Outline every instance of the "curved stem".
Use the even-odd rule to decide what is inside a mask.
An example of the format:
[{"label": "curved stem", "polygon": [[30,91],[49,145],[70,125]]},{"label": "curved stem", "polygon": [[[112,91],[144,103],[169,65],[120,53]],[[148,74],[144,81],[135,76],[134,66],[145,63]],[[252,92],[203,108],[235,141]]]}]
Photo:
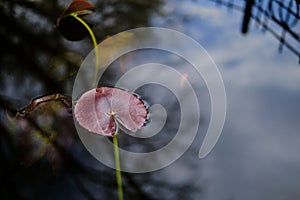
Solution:
[{"label": "curved stem", "polygon": [[118,146],[117,136],[115,134],[113,137],[115,160],[116,173],[116,177],[118,188],[118,198],[119,200],[123,200],[123,195],[122,182],[121,171],[120,162]]},{"label": "curved stem", "polygon": [[[77,20],[82,24],[83,24],[89,33],[90,36],[92,40],[95,51],[95,70],[93,84],[96,88],[97,84],[97,76],[99,69],[99,54],[97,46],[97,41],[95,36],[93,32],[89,26],[86,22],[76,15],[76,13],[72,13],[69,15],[73,17]],[[113,136],[114,150],[115,161],[116,173],[116,177],[118,188],[118,198],[119,200],[123,200],[123,199],[122,178],[121,173],[120,161],[119,154],[117,136],[115,135]]]},{"label": "curved stem", "polygon": [[97,45],[97,41],[95,36],[93,32],[87,23],[79,17],[74,13],[70,13],[70,16],[74,17],[77,20],[83,25],[84,25],[87,30],[88,31],[90,36],[92,40],[95,51],[95,71],[94,75],[93,84],[94,85],[96,86],[97,82],[97,76],[99,69],[99,55]]}]

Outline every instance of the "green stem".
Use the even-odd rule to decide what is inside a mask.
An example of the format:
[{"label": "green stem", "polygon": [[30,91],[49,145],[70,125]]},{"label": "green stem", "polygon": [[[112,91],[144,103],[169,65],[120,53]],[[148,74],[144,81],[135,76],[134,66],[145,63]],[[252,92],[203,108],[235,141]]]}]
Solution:
[{"label": "green stem", "polygon": [[86,22],[76,15],[76,13],[70,13],[70,16],[74,17],[77,20],[83,25],[84,25],[87,30],[88,31],[90,36],[92,40],[95,51],[95,70],[93,83],[96,87],[97,80],[97,76],[99,69],[99,55],[97,45],[97,41],[95,36],[93,32],[89,26]]},{"label": "green stem", "polygon": [[[119,154],[117,136],[115,135],[113,136],[114,150],[115,161],[116,171],[116,177],[118,188],[118,200],[123,200],[123,199],[122,178],[121,173],[120,161]],[[76,15],[76,13],[72,13],[69,15],[73,17],[77,20],[82,24],[83,24],[89,33],[92,40],[95,51],[95,68],[94,79],[93,83],[96,87],[97,83],[97,76],[99,69],[99,54],[97,46],[97,41],[95,36],[93,32],[89,26],[86,22]]]},{"label": "green stem", "polygon": [[123,195],[122,182],[121,171],[120,162],[118,146],[117,136],[115,135],[113,136],[114,150],[115,162],[116,172],[116,176],[118,188],[118,198],[119,200],[123,200]]}]

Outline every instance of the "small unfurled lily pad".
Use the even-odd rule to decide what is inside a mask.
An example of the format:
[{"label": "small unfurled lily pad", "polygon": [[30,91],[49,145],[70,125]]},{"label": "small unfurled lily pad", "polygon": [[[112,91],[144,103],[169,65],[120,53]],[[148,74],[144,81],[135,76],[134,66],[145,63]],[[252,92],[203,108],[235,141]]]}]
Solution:
[{"label": "small unfurled lily pad", "polygon": [[[64,11],[60,18],[57,21],[56,26],[62,35],[67,39],[71,41],[77,41],[83,39],[88,33],[87,29],[85,28],[83,24],[70,15],[72,13],[76,15],[81,18],[92,13],[95,9],[95,8],[92,4],[87,1],[83,0],[73,0],[70,4]],[[87,22],[88,26],[92,26],[91,24]]]},{"label": "small unfurled lily pad", "polygon": [[85,0],[73,0],[65,10],[64,9],[63,15],[69,14],[72,13],[79,13],[86,14],[95,9],[95,8],[92,4]]},{"label": "small unfurled lily pad", "polygon": [[143,126],[146,122],[148,118],[148,110],[146,104],[136,95],[124,90],[116,88],[110,87],[98,87],[100,88],[95,88],[84,93],[79,99],[75,106],[74,114],[76,119],[81,126],[91,132],[102,135],[107,136],[114,136],[118,131],[118,126],[132,132],[135,132]]}]

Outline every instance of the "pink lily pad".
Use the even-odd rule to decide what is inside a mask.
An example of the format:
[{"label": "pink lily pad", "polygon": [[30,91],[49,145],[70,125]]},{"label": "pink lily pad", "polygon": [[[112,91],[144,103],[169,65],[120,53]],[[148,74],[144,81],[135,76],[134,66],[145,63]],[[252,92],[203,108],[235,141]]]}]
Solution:
[{"label": "pink lily pad", "polygon": [[147,107],[143,101],[135,95],[129,92],[125,91],[121,89],[109,87],[100,87],[88,91],[81,96],[75,106],[74,114],[76,119],[81,126],[91,132],[102,135],[107,136],[114,136],[118,131],[118,127],[124,128],[129,131],[134,132],[138,130],[146,123],[148,115]]}]

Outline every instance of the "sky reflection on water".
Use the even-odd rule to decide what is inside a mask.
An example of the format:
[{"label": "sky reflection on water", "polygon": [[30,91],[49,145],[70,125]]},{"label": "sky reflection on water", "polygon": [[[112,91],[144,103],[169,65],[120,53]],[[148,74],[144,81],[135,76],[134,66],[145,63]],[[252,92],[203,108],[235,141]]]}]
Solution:
[{"label": "sky reflection on water", "polygon": [[[162,17],[158,16],[153,19],[152,24],[169,28],[183,32],[192,37],[205,47],[219,68],[223,77],[228,98],[227,117],[221,138],[209,156],[199,161],[195,153],[189,153],[185,155],[190,159],[195,159],[196,167],[190,170],[188,166],[184,167],[184,159],[181,159],[163,171],[177,181],[186,179],[193,184],[197,184],[203,191],[203,199],[208,200],[231,199],[300,199],[300,159],[299,155],[300,137],[300,70],[297,57],[285,48],[282,53],[278,53],[278,42],[268,33],[263,34],[251,21],[248,35],[242,35],[240,31],[242,14],[234,11],[230,12],[226,8],[217,6],[213,2],[204,1],[192,2],[168,1],[162,9],[167,13]],[[193,147],[197,149],[197,145],[201,144],[198,140]]]},{"label": "sky reflection on water", "polygon": [[[161,170],[144,174],[124,174],[125,195],[134,198],[137,194],[155,199],[252,200],[288,200],[300,198],[300,105],[300,68],[297,57],[284,46],[282,53],[278,52],[279,41],[268,32],[262,33],[261,27],[257,27],[252,20],[247,35],[241,33],[243,13],[226,8],[211,1],[194,1],[166,0],[163,4],[152,7],[145,2],[136,13],[135,1],[117,2],[118,7],[109,1],[98,1],[99,9],[92,18],[96,23],[94,29],[99,40],[124,30],[146,25],[169,28],[186,34],[201,44],[208,52],[218,67],[224,80],[227,96],[227,116],[222,135],[212,152],[204,159],[198,160],[198,152],[209,123],[210,114],[210,103],[208,91],[203,80],[197,78],[190,66],[185,60],[167,53],[155,52],[160,55],[142,53],[150,61],[171,65],[182,73],[187,73],[192,85],[198,92],[201,113],[200,130],[192,146],[184,155],[171,165]],[[18,17],[10,20],[6,15],[6,28],[2,33],[6,38],[1,58],[1,88],[2,106],[21,108],[37,96],[58,92],[71,96],[74,76],[62,81],[48,71],[53,63],[67,59],[72,60],[78,58],[77,69],[83,55],[87,54],[91,48],[89,38],[79,42],[70,42],[62,39],[52,26],[58,16],[58,10],[53,11],[43,4],[40,8],[32,9],[32,13],[38,12],[47,13],[41,19],[27,12],[27,7],[20,6],[19,12],[24,14],[29,23],[26,24]],[[4,171],[14,172],[3,176],[8,178],[3,192],[8,188],[16,193],[8,196],[51,199],[55,198],[86,199],[87,194],[97,199],[108,197],[116,197],[114,177],[114,171],[98,162],[88,153],[79,140],[74,138],[70,155],[75,163],[60,174],[52,176],[52,171],[46,171],[42,162],[29,169],[20,167],[9,147],[4,141],[9,141],[8,136],[3,134],[1,144],[5,161],[9,161]],[[179,120],[178,103],[171,92],[162,87],[148,85],[138,89],[138,93],[151,103],[162,103],[169,111],[174,111],[164,130],[169,134],[162,134],[146,140],[131,139],[119,145],[130,150],[151,150],[164,145],[170,140],[177,129]],[[106,73],[107,83],[112,84],[125,72],[119,67],[120,63],[116,62],[117,66]],[[18,22],[16,27],[21,30],[15,37],[7,34],[11,30],[15,30],[11,22]],[[23,38],[40,39],[42,46],[37,45],[30,40],[26,42]],[[1,122],[6,120],[6,108],[1,107]],[[146,60],[128,56],[137,64],[142,64]],[[40,24],[39,28],[27,30],[29,25]],[[244,6],[245,1],[235,0],[240,6]],[[59,1],[60,4],[67,5],[69,1]],[[88,190],[85,194],[79,184]],[[299,43],[294,41],[293,45],[299,47]],[[63,53],[74,53],[69,57]],[[298,23],[295,30],[300,31]],[[39,29],[46,31],[39,34]],[[7,128],[2,122],[1,127]],[[152,93],[146,92],[153,89]],[[3,5],[7,6],[7,0]],[[43,39],[49,36],[49,40]]]}]

